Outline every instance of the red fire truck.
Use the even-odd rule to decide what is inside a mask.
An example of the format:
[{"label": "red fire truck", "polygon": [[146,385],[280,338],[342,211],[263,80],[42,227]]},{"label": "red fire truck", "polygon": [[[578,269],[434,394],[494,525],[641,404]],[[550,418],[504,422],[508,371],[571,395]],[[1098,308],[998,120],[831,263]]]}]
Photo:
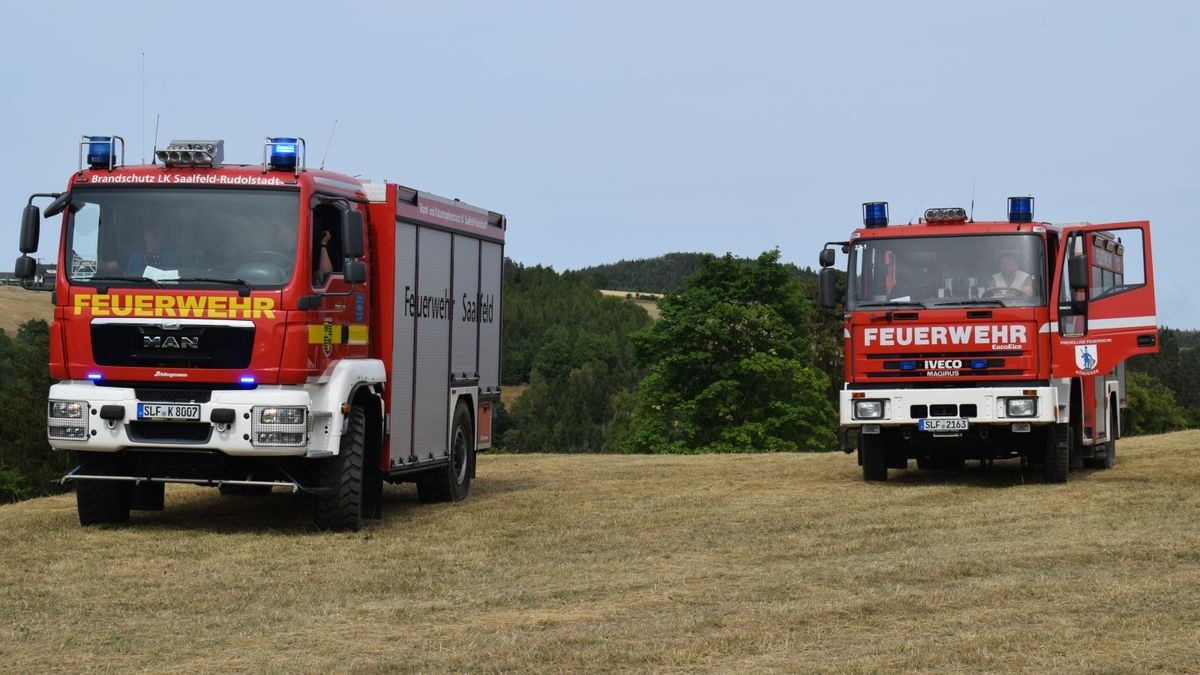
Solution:
[{"label": "red fire truck", "polygon": [[920,468],[960,468],[966,459],[993,460],[1019,457],[1023,463],[1042,465],[1047,482],[1065,482],[1069,468],[1113,466],[1125,400],[1124,361],[1132,356],[1158,351],[1149,222],[1140,221],[1105,224],[1052,224],[1033,221],[1033,197],[1012,197],[1006,222],[975,222],[963,208],[930,208],[916,225],[889,226],[887,202],[863,204],[864,223],[846,242],[829,242],[821,252],[820,293],[823,307],[836,307],[835,247],[848,254],[844,323],[845,384],[839,394],[844,451],[856,449],[865,480],[886,481],[889,468],[906,468],[912,458]]},{"label": "red fire truck", "polygon": [[223,493],[265,493],[280,485],[314,497],[317,525],[324,529],[357,530],[363,518],[380,517],[383,482],[415,481],[422,502],[464,499],[475,472],[475,452],[490,447],[493,406],[499,397],[501,278],[506,219],[500,214],[390,183],[365,183],[351,176],[306,167],[303,138],[267,138],[261,165],[224,164],[221,140],[174,141],[148,166],[124,166],[124,141],[118,136],[85,136],[80,143],[80,165],[63,193],[33,195],[23,215],[16,275],[30,277],[41,225],[35,198],[50,198],[44,217],[63,214],[50,341],[51,386],[46,424],[51,447],[77,453],[79,465],[62,480],[74,482],[81,524],[127,521],[131,509],[162,510],[166,482],[220,487]]}]

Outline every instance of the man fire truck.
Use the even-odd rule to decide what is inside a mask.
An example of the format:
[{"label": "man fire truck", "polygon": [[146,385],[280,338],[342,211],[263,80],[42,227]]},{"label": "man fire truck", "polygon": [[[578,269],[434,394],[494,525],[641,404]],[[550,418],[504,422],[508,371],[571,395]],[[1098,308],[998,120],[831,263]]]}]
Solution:
[{"label": "man fire truck", "polygon": [[1033,197],[1012,197],[1007,222],[974,222],[962,208],[930,208],[916,225],[889,227],[887,202],[863,204],[864,224],[847,242],[829,242],[821,252],[820,293],[823,307],[836,306],[835,245],[849,254],[844,329],[845,384],[839,395],[844,450],[857,449],[865,480],[886,480],[888,468],[906,468],[910,458],[921,468],[961,467],[965,459],[991,460],[1020,457],[1023,463],[1042,464],[1047,482],[1064,482],[1069,469],[1090,464],[1104,469],[1113,466],[1125,400],[1124,361],[1131,356],[1158,351],[1149,222],[1055,225],[1033,221]]},{"label": "man fire truck", "polygon": [[[62,194],[34,194],[23,214],[19,250],[26,255],[38,250],[40,220],[34,198],[51,198],[44,215],[63,214],[50,341],[49,443],[56,449],[77,452],[79,465],[62,479],[75,483],[80,523],[126,522],[130,509],[163,509],[166,482],[218,486],[223,493],[265,493],[280,485],[315,497],[317,525],[324,529],[357,530],[363,517],[380,517],[383,482],[415,481],[422,502],[464,499],[475,472],[475,452],[489,447],[493,406],[499,395],[501,278],[506,219],[496,213],[394,184],[364,183],[348,175],[306,168],[303,138],[267,138],[262,165],[224,165],[221,140],[174,141],[147,166],[124,166],[124,141],[118,136],[87,136],[80,142],[80,166]],[[16,264],[17,277],[30,278],[35,261],[23,254]]]}]

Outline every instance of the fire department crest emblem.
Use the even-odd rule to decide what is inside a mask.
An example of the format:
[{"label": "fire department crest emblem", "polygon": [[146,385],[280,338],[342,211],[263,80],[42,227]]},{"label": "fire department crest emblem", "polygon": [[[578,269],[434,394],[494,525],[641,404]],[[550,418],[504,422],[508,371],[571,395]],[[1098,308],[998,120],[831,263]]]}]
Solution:
[{"label": "fire department crest emblem", "polygon": [[1096,369],[1098,362],[1098,349],[1097,345],[1077,345],[1075,348],[1075,362],[1078,368],[1082,371],[1090,371]]}]

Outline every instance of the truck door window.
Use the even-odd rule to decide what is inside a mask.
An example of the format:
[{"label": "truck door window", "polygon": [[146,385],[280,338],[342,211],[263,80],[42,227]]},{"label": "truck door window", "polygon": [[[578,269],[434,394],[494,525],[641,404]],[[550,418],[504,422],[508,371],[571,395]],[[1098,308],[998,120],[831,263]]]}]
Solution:
[{"label": "truck door window", "polygon": [[1094,299],[1114,295],[1145,285],[1145,270],[1144,247],[1142,241],[1142,230],[1135,228],[1129,228],[1088,235],[1091,241],[1090,252],[1091,283],[1090,297]]},{"label": "truck door window", "polygon": [[[316,205],[312,210],[312,256],[311,263],[313,287],[323,287],[331,274],[341,274],[344,260],[341,250],[342,243],[341,230],[341,208],[336,204],[325,202]],[[323,249],[322,241],[326,241]],[[322,256],[323,250],[327,257]]]}]

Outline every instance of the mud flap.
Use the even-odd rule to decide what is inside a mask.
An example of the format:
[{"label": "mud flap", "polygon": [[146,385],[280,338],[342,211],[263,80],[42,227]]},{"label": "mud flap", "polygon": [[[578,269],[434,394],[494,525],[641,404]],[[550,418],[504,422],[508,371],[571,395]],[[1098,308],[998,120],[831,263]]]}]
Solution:
[{"label": "mud flap", "polygon": [[155,511],[163,511],[165,504],[165,484],[160,482],[142,482],[134,485],[131,490],[130,505],[130,510]]}]

